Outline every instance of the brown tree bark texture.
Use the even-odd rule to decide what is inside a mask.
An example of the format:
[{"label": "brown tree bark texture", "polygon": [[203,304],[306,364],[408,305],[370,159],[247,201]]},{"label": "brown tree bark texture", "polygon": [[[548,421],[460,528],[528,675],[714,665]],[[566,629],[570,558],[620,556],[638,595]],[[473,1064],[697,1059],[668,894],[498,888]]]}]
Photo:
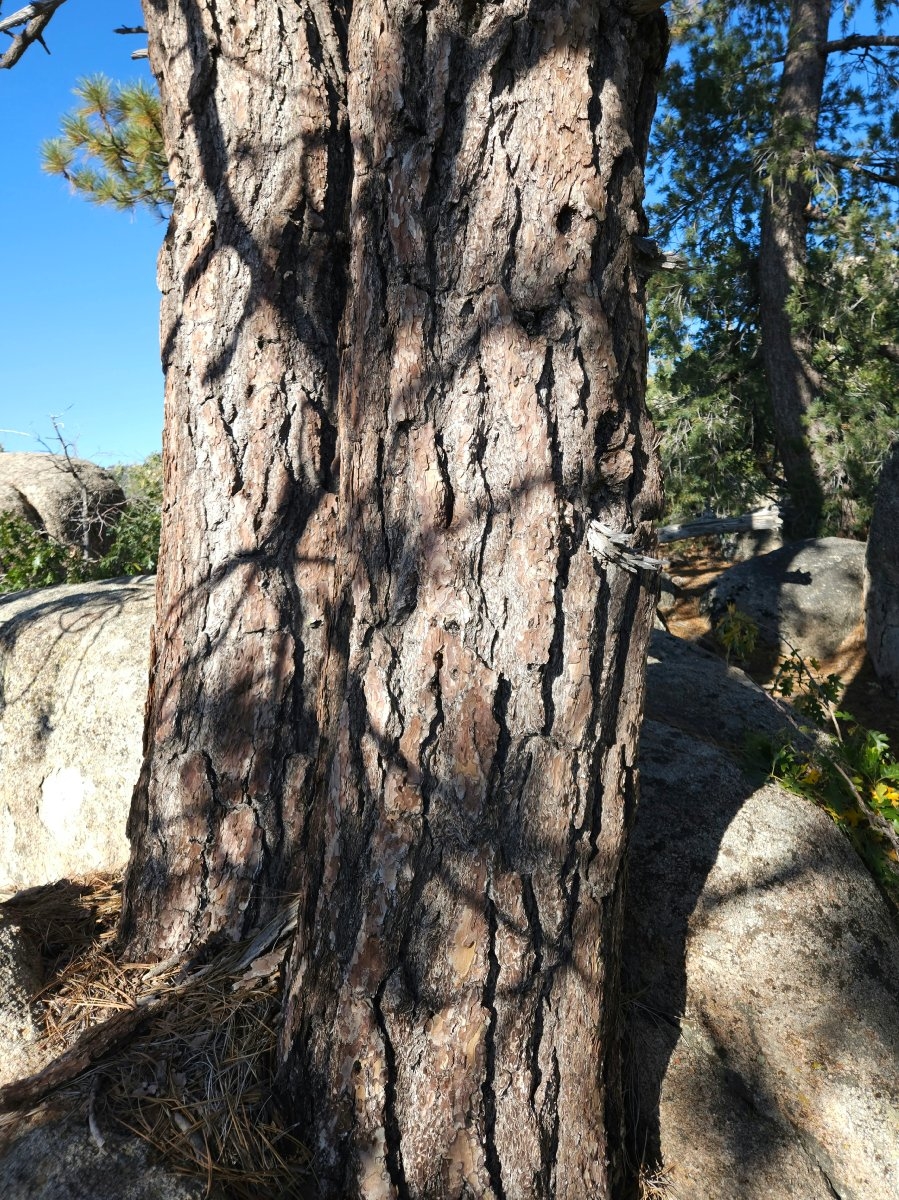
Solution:
[{"label": "brown tree bark texture", "polygon": [[288,885],[302,900],[283,1019],[284,1084],[312,1148],[321,1192],[328,1197],[601,1197],[616,1194],[620,1122],[614,1028],[623,852],[636,793],[635,757],[654,590],[644,577],[591,559],[584,529],[596,517],[648,547],[661,489],[645,406],[644,300],[630,239],[642,229],[642,167],[665,38],[661,17],[634,18],[618,0],[484,3],[364,0],[345,14],[316,0],[290,7],[235,1],[145,0],[179,194],[162,268],[167,379],[167,509],[145,767],[133,810],[126,932],[133,950],[158,955],[249,929]]},{"label": "brown tree bark texture", "polygon": [[660,50],[657,24],[639,27],[614,4],[512,4],[465,9],[377,1],[355,5],[349,32],[348,109],[354,156],[349,300],[340,393],[341,492],[338,575],[349,634],[346,686],[328,792],[322,871],[313,913],[296,942],[284,1033],[292,1084],[317,1151],[317,1174],[326,1196],[600,1196],[609,1194],[605,1070],[615,992],[613,968],[625,833],[634,796],[634,762],[652,598],[638,577],[615,568],[599,573],[583,540],[588,517],[638,531],[657,505],[659,488],[644,411],[643,296],[632,268],[631,235],[640,231],[643,158]]},{"label": "brown tree bark texture", "polygon": [[777,446],[782,461],[793,510],[788,523],[794,536],[814,536],[824,503],[821,476],[812,452],[807,421],[822,382],[811,363],[810,349],[791,319],[787,304],[805,266],[811,192],[808,175],[817,142],[818,123],[827,61],[826,47],[832,0],[793,0],[788,33],[788,44],[774,124],[775,151],[780,157],[762,211],[759,254],[760,316],[764,368],[772,405]]},{"label": "brown tree bark texture", "polygon": [[128,825],[134,845],[126,886],[123,934],[132,954],[159,956],[203,945],[216,932],[238,937],[271,915],[302,856],[304,818],[318,751],[318,708],[333,576],[336,430],[334,412],[339,360],[337,332],[345,297],[346,217],[350,160],[336,31],[327,6],[147,1],[145,8],[177,203],[159,262],[162,355],[166,378],[164,449],[165,501],[143,770]]}]

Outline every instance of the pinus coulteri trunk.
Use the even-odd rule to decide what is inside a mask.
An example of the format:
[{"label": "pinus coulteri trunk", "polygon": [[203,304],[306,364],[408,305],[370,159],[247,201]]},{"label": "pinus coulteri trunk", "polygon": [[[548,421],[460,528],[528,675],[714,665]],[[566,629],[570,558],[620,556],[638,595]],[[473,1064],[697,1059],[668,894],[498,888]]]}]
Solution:
[{"label": "pinus coulteri trunk", "polygon": [[325,1197],[610,1197],[620,1189],[618,1086],[614,1030],[621,888],[653,597],[645,577],[592,558],[584,529],[596,517],[644,545],[661,497],[646,409],[643,298],[631,237],[642,232],[642,166],[665,39],[663,18],[614,0],[585,3],[258,3],[145,0],[177,200],[161,263],[166,401],[166,505],[144,767],[135,795],[123,936],[131,952],[162,957],[246,933],[295,893],[301,910],[285,987],[282,1089],[310,1143]]}]

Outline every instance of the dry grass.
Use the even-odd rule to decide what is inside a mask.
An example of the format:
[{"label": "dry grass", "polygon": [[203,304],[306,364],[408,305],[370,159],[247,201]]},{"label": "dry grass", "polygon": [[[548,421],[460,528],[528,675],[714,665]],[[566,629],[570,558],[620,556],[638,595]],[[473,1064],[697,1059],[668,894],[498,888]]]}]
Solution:
[{"label": "dry grass", "polygon": [[[20,894],[2,907],[38,941],[50,977],[38,997],[46,1027],[39,1050],[49,1065],[44,1080],[53,1084],[53,1108],[84,1108],[95,1140],[102,1145],[104,1127],[115,1121],[153,1145],[176,1170],[205,1178],[209,1195],[256,1199],[260,1196],[299,1197],[313,1194],[308,1153],[299,1138],[280,1119],[272,1088],[276,1066],[276,1033],[281,991],[280,969],[291,925],[283,923],[270,938],[233,946],[198,969],[174,962],[162,969],[116,961],[111,944],[120,907],[120,883],[105,879],[83,884],[64,884]],[[19,1129],[34,1119],[42,1103],[38,1098],[14,1117]],[[113,1049],[100,1062],[94,1062],[108,1032]]]},{"label": "dry grass", "polygon": [[665,1171],[661,1169],[651,1170],[644,1166],[640,1169],[639,1182],[639,1194],[640,1200],[671,1200],[671,1180]]}]

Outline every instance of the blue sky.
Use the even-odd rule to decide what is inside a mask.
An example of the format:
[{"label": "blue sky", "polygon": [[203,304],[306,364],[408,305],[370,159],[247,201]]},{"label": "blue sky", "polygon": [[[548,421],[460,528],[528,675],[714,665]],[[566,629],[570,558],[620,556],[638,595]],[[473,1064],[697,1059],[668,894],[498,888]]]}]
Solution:
[{"label": "blue sky", "polygon": [[[33,45],[13,70],[0,72],[0,110],[3,133],[3,170],[0,179],[0,264],[0,443],[8,450],[40,450],[37,438],[52,438],[51,416],[56,416],[82,456],[105,464],[138,460],[161,448],[162,384],[158,346],[158,295],[154,264],[165,226],[147,213],[123,214],[93,206],[70,194],[64,181],[43,174],[39,160],[39,143],[58,132],[60,116],[75,104],[70,89],[82,75],[102,72],[115,79],[151,78],[146,63],[132,62],[129,54],[146,40],[112,34],[116,25],[140,25],[142,18],[138,0],[70,0],[57,11],[46,33],[51,55]],[[8,16],[25,0],[5,0],[2,9]]]}]

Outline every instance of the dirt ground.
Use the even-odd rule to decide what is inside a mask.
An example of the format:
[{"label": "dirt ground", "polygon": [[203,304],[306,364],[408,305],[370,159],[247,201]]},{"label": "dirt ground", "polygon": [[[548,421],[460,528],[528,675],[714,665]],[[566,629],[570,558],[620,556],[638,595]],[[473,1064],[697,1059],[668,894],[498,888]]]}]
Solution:
[{"label": "dirt ground", "polygon": [[[708,615],[701,611],[701,599],[721,573],[733,564],[716,546],[717,539],[708,538],[676,543],[666,548],[669,564],[666,569],[679,594],[672,610],[662,616],[671,634],[695,642],[724,657],[724,651],[714,635]],[[885,694],[877,682],[866,651],[864,621],[860,622],[835,656],[820,664],[823,677],[833,673],[841,677],[846,688],[841,706],[867,728],[880,730],[888,734],[895,754],[899,755],[899,705]],[[751,659],[747,662],[735,662],[763,687],[770,688],[772,681],[769,664],[762,667]]]}]

